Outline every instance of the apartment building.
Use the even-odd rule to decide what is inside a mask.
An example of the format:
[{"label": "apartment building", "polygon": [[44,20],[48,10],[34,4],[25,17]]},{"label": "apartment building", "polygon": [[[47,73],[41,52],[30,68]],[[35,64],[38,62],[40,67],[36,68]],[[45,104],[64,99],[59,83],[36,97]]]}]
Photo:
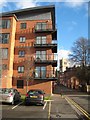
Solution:
[{"label": "apartment building", "polygon": [[69,67],[70,67],[70,61],[68,59],[64,58],[63,58],[61,59],[60,60],[60,71],[62,72],[66,71],[66,68]]},{"label": "apartment building", "polygon": [[42,6],[24,9],[14,11],[5,13],[4,12],[0,18],[0,30],[1,28],[0,37],[0,52],[1,60],[0,58],[1,80],[1,86],[4,87],[12,87],[18,89],[22,94],[26,94],[26,91],[30,89],[34,89],[35,88],[44,90],[47,94],[51,94],[52,92],[52,82],[58,79],[55,73],[55,67],[57,67],[57,33],[55,19],[55,6],[51,5],[53,6]]}]

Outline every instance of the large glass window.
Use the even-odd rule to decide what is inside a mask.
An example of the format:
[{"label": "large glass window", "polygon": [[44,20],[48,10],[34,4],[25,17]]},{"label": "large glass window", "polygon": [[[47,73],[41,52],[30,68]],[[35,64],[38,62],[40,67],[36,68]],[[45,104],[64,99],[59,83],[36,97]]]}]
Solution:
[{"label": "large glass window", "polygon": [[46,30],[46,23],[44,22],[40,23],[37,23],[36,26],[36,30]]},{"label": "large glass window", "polygon": [[46,76],[46,67],[42,66],[43,67],[36,67],[35,72],[35,77],[40,78],[45,78]]},{"label": "large glass window", "polygon": [[1,48],[0,51],[0,59],[7,59],[8,57],[8,48]]},{"label": "large glass window", "polygon": [[0,35],[0,43],[5,44],[7,44],[9,41],[9,33],[3,33],[1,34]]},{"label": "large glass window", "polygon": [[25,36],[21,36],[19,39],[20,42],[25,42],[26,41],[26,37]]},{"label": "large glass window", "polygon": [[23,73],[24,71],[24,66],[19,66],[18,69],[18,73]]},{"label": "large glass window", "polygon": [[17,80],[17,88],[23,88],[24,84],[24,81],[22,80]]},{"label": "large glass window", "polygon": [[40,67],[36,67],[35,72],[35,77],[39,77],[40,79]]},{"label": "large glass window", "polygon": [[3,25],[0,25],[0,29],[1,28],[5,29],[10,28],[10,20],[6,19],[7,20],[2,20],[1,24]]},{"label": "large glass window", "polygon": [[46,44],[46,36],[37,36],[36,39],[36,44]]},{"label": "large glass window", "polygon": [[46,51],[36,51],[36,57],[37,61],[38,59],[42,60],[46,60]]},{"label": "large glass window", "polygon": [[21,23],[21,29],[26,29],[26,23]]},{"label": "large glass window", "polygon": [[44,78],[46,77],[46,67],[41,67],[41,77]]}]

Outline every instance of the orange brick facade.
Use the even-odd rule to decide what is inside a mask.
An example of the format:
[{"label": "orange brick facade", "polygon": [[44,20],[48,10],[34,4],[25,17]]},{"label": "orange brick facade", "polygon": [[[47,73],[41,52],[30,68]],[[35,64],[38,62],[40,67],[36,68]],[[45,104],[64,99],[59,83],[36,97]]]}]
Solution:
[{"label": "orange brick facade", "polygon": [[[18,16],[16,11],[15,16],[13,15],[10,16],[9,13],[7,17],[3,16],[2,17],[2,21],[6,19],[10,19],[10,28],[6,29],[2,29],[2,33],[10,33],[9,39],[9,43],[7,44],[0,44],[0,47],[3,48],[8,48],[8,59],[5,59],[0,62],[0,64],[7,64],[7,70],[2,70],[2,78],[1,76],[2,87],[6,87],[10,88],[13,87],[17,89],[22,93],[20,94],[26,94],[26,91],[30,89],[40,89],[44,90],[44,92],[48,94],[52,94],[52,81],[54,81],[56,80],[55,71],[55,67],[57,66],[57,62],[58,61],[54,60],[54,53],[56,53],[55,49],[57,49],[57,45],[56,44],[52,44],[52,40],[56,38],[52,36],[55,34],[56,34],[54,29],[52,29],[53,24],[52,19],[34,20],[22,20],[18,19]],[[35,31],[35,27],[37,23],[45,23],[48,25],[50,25],[49,30],[45,28],[45,32],[41,32],[43,31],[41,29],[37,34]],[[35,44],[36,42],[36,37],[38,37],[39,36],[46,36],[46,42],[43,47],[42,44]],[[43,50],[45,53],[45,60],[40,59],[42,60],[40,62],[36,61],[36,53],[38,51],[42,53]],[[17,87],[17,81],[23,80],[23,84],[22,88]],[[44,10],[50,12],[54,11],[55,8],[54,7],[51,7],[46,9]],[[21,57],[19,56],[19,52],[24,50],[25,54],[23,57]],[[27,24],[25,29],[21,29],[20,25],[23,23]],[[18,67],[20,67],[23,66],[24,71],[22,72],[20,72],[18,71]],[[20,37],[26,37],[25,42],[20,42]],[[37,69],[37,71],[40,77],[35,77],[36,73],[36,68],[40,69],[39,73]],[[42,71],[43,67],[45,69],[44,73]],[[42,74],[46,74],[44,76],[45,77],[42,77]],[[41,10],[44,8],[36,8]],[[37,47],[37,45],[40,45],[40,47]],[[25,11],[28,12],[28,11],[29,10]],[[40,14],[40,12],[37,13]],[[53,13],[53,15],[52,18],[54,15]],[[54,78],[53,76],[54,73]],[[23,13],[22,11],[21,13]],[[49,43],[49,47],[48,45]]]}]

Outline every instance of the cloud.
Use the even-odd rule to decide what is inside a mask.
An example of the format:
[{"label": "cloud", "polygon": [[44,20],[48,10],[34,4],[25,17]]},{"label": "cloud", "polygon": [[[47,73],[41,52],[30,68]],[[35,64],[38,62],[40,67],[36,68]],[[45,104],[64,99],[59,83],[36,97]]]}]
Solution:
[{"label": "cloud", "polygon": [[28,0],[25,2],[25,0],[20,0],[16,3],[16,7],[19,8],[23,9],[24,8],[34,7],[37,6],[37,1],[33,0],[28,1]]},{"label": "cloud", "polygon": [[85,2],[89,2],[89,0],[64,0],[65,4],[70,7],[78,7],[82,6]]},{"label": "cloud", "polygon": [[7,0],[0,0],[0,7],[6,6],[7,4]]},{"label": "cloud", "polygon": [[74,30],[77,25],[77,22],[75,21],[70,21],[66,22],[66,23],[68,27],[67,26],[67,31],[70,32]]},{"label": "cloud", "polygon": [[78,23],[74,21],[70,22],[72,23],[72,25],[76,26],[77,24]]},{"label": "cloud", "polygon": [[68,58],[68,56],[71,52],[68,50],[62,49],[58,51],[58,59],[60,60],[62,58]]}]

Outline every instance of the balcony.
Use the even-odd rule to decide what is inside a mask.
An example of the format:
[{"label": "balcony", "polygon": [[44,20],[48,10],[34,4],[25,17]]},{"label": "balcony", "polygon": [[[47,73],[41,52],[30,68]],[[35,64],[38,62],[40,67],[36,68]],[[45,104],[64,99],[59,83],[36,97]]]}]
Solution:
[{"label": "balcony", "polygon": [[55,71],[51,70],[39,70],[41,71],[37,70],[39,71],[35,70],[34,80],[57,80],[57,77]]},{"label": "balcony", "polygon": [[47,39],[47,41],[45,40],[46,41],[42,40],[39,42],[37,40],[35,44],[34,42],[34,47],[37,48],[44,48],[42,47],[47,48],[53,48],[57,50],[57,41],[56,40],[52,40],[51,44],[50,41],[49,43]]},{"label": "balcony", "polygon": [[48,32],[53,32],[57,30],[53,27],[53,25],[52,24],[42,23],[36,23],[35,27],[34,28],[34,32],[37,33],[42,33],[45,32],[43,33]]},{"label": "balcony", "polygon": [[52,64],[53,67],[56,67],[57,65],[57,54],[46,54],[48,55],[44,54],[40,55],[41,54],[36,54],[35,57],[35,64]]}]

